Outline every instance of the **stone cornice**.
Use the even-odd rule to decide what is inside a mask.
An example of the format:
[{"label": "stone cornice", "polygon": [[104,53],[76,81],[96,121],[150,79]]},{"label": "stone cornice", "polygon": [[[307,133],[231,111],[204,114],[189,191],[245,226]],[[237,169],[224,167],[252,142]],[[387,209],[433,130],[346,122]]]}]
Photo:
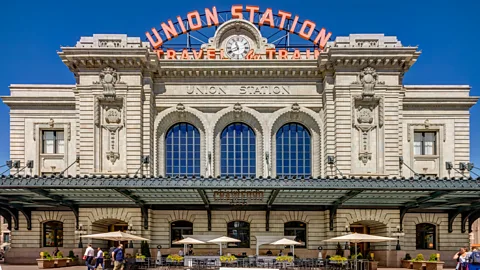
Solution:
[{"label": "stone cornice", "polygon": [[152,58],[148,48],[84,48],[62,47],[62,51],[58,52],[58,54],[64,63],[70,70],[76,74],[80,69],[93,68],[102,68],[106,66],[112,66],[116,68],[146,68],[155,63],[157,58]]},{"label": "stone cornice", "polygon": [[318,61],[319,65],[322,70],[326,69],[326,70],[334,68],[349,67],[356,67],[363,68],[361,67],[371,66],[379,69],[384,68],[394,69],[404,71],[409,69],[416,61],[420,53],[416,47],[379,48],[340,48],[332,47],[325,52],[320,54]]},{"label": "stone cornice", "polygon": [[425,107],[434,108],[457,107],[465,107],[469,108],[476,104],[479,98],[480,97],[461,97],[463,98],[455,97],[445,97],[425,98],[403,98],[403,104],[404,108],[413,107]]},{"label": "stone cornice", "polygon": [[158,72],[160,76],[164,78],[199,77],[229,77],[233,78],[244,77],[279,77],[283,78],[287,77],[298,78],[321,78],[321,73],[318,68],[316,60],[160,60],[158,64]]},{"label": "stone cornice", "polygon": [[75,97],[49,97],[27,96],[28,97],[22,96],[3,96],[1,98],[4,103],[10,107],[19,106],[75,106]]}]

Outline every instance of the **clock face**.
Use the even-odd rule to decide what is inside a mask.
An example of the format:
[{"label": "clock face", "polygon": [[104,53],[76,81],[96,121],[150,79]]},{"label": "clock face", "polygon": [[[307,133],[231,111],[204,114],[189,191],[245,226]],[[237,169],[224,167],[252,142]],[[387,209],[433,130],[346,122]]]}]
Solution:
[{"label": "clock face", "polygon": [[226,55],[232,59],[244,59],[247,54],[250,50],[250,45],[248,41],[245,37],[237,35],[238,36],[233,36],[228,39],[226,43]]}]

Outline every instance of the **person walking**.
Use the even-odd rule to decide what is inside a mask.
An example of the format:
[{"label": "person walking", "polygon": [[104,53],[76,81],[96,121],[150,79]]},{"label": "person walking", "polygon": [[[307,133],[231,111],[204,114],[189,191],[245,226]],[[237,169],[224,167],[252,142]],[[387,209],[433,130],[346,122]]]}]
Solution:
[{"label": "person walking", "polygon": [[94,257],[94,249],[92,248],[92,244],[88,244],[88,246],[85,252],[84,257],[85,263],[86,261],[87,270],[92,270],[94,269],[92,264],[91,264]]},{"label": "person walking", "polygon": [[123,270],[124,268],[124,258],[123,245],[121,244],[119,244],[117,248],[112,252],[112,257],[114,260],[114,270]]},{"label": "person walking", "polygon": [[97,251],[96,262],[94,268],[96,270],[99,265],[101,265],[102,269],[105,269],[104,263],[103,252],[101,248],[99,247],[98,246]]}]

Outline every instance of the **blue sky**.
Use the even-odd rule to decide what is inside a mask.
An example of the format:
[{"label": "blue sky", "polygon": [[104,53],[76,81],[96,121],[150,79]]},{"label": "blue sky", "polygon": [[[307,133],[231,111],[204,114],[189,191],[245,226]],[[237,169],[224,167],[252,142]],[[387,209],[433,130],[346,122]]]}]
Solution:
[{"label": "blue sky", "polygon": [[[2,55],[0,63],[0,95],[9,95],[9,84],[75,84],[73,76],[55,53],[63,46],[74,46],[81,36],[90,36],[95,33],[116,33],[144,37],[144,32],[164,21],[174,18],[178,15],[184,16],[190,10],[201,10],[206,7],[216,6],[219,11],[229,9],[232,4],[259,5],[261,10],[267,7],[288,11],[298,15],[303,19],[309,19],[326,28],[333,33],[333,38],[354,33],[383,33],[397,36],[404,45],[418,45],[422,53],[418,61],[405,76],[404,84],[435,84],[472,85],[471,95],[480,96],[480,79],[478,66],[480,58],[478,47],[480,40],[479,30],[480,22],[480,2],[475,0],[399,1],[343,1],[339,0],[321,1],[206,1],[125,1],[121,0],[113,1],[58,1],[48,0],[42,1],[15,0],[2,2],[0,21],[0,51]],[[9,111],[7,106],[0,103],[0,122],[4,128],[0,130],[0,166],[9,158]],[[480,115],[480,104],[471,109],[471,160],[480,166],[480,143],[477,139],[480,135],[480,126],[476,124]]]}]

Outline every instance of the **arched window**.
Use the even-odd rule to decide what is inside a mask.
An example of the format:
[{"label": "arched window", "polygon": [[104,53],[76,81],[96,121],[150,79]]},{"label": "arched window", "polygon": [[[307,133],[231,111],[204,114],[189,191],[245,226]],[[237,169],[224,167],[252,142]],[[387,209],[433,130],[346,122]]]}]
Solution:
[{"label": "arched window", "polygon": [[[180,220],[182,221],[176,221],[171,223],[171,243],[183,239],[183,235],[192,235],[193,233],[193,223],[186,221]],[[171,244],[171,247],[183,247],[183,244]]]},{"label": "arched window", "polygon": [[416,249],[436,249],[436,226],[432,224],[426,223],[416,224]]},{"label": "arched window", "polygon": [[276,134],[276,172],[278,176],[311,176],[311,137],[309,132],[303,125],[296,123],[289,123],[281,127]]},{"label": "arched window", "polygon": [[222,131],[220,139],[221,149],[221,175],[224,176],[256,176],[256,138],[252,129],[244,123],[234,123],[229,125]]},{"label": "arched window", "polygon": [[305,244],[296,246],[296,248],[306,248],[306,242],[307,238],[306,237],[307,233],[306,230],[307,228],[306,223],[301,222],[297,221],[293,221],[285,223],[284,224],[284,235],[287,236],[295,236],[295,241]]},{"label": "arched window", "polygon": [[227,232],[228,236],[237,239],[241,241],[242,242],[234,243],[228,243],[228,247],[231,248],[250,248],[250,225],[248,222],[240,221],[232,221],[227,224]]},{"label": "arched window", "polygon": [[186,176],[184,175],[193,176],[191,175],[200,176],[200,134],[197,128],[190,124],[186,123],[178,123],[171,127],[166,134],[165,141],[165,174],[168,176]]},{"label": "arched window", "polygon": [[43,224],[43,246],[46,247],[63,247],[63,222],[55,221],[50,221]]}]

